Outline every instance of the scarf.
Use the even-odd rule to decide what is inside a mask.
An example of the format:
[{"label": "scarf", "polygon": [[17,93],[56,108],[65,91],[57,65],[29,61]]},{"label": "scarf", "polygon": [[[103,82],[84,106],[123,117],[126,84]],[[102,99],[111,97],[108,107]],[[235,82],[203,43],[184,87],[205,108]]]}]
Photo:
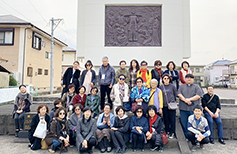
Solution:
[{"label": "scarf", "polygon": [[123,84],[119,84],[119,95],[121,100],[123,100],[125,88],[124,82]]},{"label": "scarf", "polygon": [[67,98],[66,107],[68,107],[68,105],[72,105],[74,97],[75,97],[75,93],[71,94],[68,92],[67,94]]},{"label": "scarf", "polygon": [[161,68],[159,69],[155,67],[155,70],[159,73],[160,79],[162,77]]},{"label": "scarf", "polygon": [[140,69],[141,73],[141,76],[144,82],[147,82],[146,75],[147,71],[147,67],[146,69],[142,70],[144,69]]},{"label": "scarf", "polygon": [[55,118],[57,122],[57,124],[56,133],[59,138],[61,136],[65,138],[67,137],[66,126],[66,118],[62,119],[64,120],[60,120],[57,118]]},{"label": "scarf", "polygon": [[151,134],[153,132],[152,127],[152,126],[157,119],[157,114],[155,114],[155,115],[152,120],[150,116],[149,121],[149,125],[150,123],[149,130]]},{"label": "scarf", "polygon": [[124,119],[128,117],[125,113],[121,119],[118,115],[118,117],[120,120]]}]

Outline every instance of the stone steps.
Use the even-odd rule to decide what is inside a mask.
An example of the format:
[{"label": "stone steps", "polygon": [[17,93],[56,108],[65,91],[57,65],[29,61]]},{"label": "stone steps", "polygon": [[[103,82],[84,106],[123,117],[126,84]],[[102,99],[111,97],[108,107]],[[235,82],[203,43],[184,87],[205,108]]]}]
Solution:
[{"label": "stone steps", "polygon": [[227,99],[221,98],[220,101],[221,105],[224,104],[236,104],[235,101],[235,99]]}]

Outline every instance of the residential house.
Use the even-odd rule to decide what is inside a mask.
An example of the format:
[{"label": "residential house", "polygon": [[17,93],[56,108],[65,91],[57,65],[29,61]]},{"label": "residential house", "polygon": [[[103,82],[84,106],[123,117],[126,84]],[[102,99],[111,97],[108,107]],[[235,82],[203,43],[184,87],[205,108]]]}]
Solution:
[{"label": "residential house", "polygon": [[9,85],[9,77],[10,71],[9,71],[1,65],[2,62],[8,62],[8,60],[1,57],[0,56],[0,87],[10,86]]},{"label": "residential house", "polygon": [[204,65],[191,65],[190,68],[191,72],[192,71],[195,78],[194,83],[200,85],[201,87],[205,86],[204,81]]},{"label": "residential house", "polygon": [[[19,84],[32,85],[38,87],[38,91],[49,91],[50,87],[50,82],[51,44],[51,35],[48,33],[29,22],[16,17],[11,15],[0,16],[0,56],[6,58],[10,61],[1,65],[15,74],[14,75]],[[53,86],[54,90],[60,88],[61,84],[61,76],[58,74],[61,74],[62,58],[62,48],[68,45],[56,38],[54,38],[54,42],[53,71]]]},{"label": "residential house", "polygon": [[229,87],[232,88],[237,88],[237,60],[235,60],[227,64],[228,68],[226,72],[226,75],[230,76],[229,77]]},{"label": "residential house", "polygon": [[212,85],[226,85],[228,81],[228,79],[223,72],[224,70],[228,69],[228,68],[227,64],[231,62],[230,60],[226,60],[222,59],[223,60],[218,60],[209,64],[204,67],[204,84],[207,85],[207,84]]}]

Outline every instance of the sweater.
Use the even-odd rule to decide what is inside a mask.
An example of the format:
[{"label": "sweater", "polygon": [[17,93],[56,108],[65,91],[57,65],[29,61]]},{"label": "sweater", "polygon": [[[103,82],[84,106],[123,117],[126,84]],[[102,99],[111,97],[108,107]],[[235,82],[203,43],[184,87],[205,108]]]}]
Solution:
[{"label": "sweater", "polygon": [[118,78],[120,74],[124,74],[126,78],[125,80],[125,84],[126,82],[129,86],[130,82],[130,75],[129,71],[125,68],[126,69],[119,68],[116,72],[115,79],[117,84],[118,80]]},{"label": "sweater", "polygon": [[[21,109],[25,112],[30,112],[30,106],[32,103],[32,99],[30,94],[26,92],[27,93],[23,93],[19,92],[15,99],[14,106],[14,111],[19,110],[17,109]],[[24,108],[21,108],[20,105],[20,101],[23,100],[25,101],[25,105]]]},{"label": "sweater", "polygon": [[[165,84],[161,85],[159,88],[162,90],[163,96],[163,105],[164,107],[168,107],[168,104],[166,103],[175,102],[176,102],[177,90],[174,85],[171,84],[167,85],[163,85]],[[166,96],[167,94],[167,98]]]},{"label": "sweater", "polygon": [[81,94],[78,94],[74,97],[73,102],[73,106],[76,104],[80,104],[84,107],[85,107],[85,103],[87,95],[85,93],[82,98],[80,95]]},{"label": "sweater", "polygon": [[108,67],[105,72],[105,67],[102,65],[99,70],[99,85],[102,86],[100,85],[106,86],[113,85],[115,80],[115,71],[113,67],[109,64],[106,66]]}]

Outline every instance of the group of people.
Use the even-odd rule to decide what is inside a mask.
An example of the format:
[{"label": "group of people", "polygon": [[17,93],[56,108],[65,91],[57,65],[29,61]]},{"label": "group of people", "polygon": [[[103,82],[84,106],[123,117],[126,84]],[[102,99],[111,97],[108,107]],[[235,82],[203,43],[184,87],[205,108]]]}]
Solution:
[{"label": "group of people", "polygon": [[[129,70],[126,69],[126,61],[120,61],[120,68],[115,72],[114,68],[109,64],[108,57],[103,57],[101,66],[99,72],[99,82],[100,96],[97,95],[98,89],[95,85],[96,83],[96,72],[92,70],[93,64],[89,59],[85,65],[86,69],[81,74],[78,68],[79,62],[75,61],[72,68],[68,68],[63,77],[63,87],[62,98],[58,99],[54,101],[54,106],[48,117],[49,110],[46,104],[40,105],[37,110],[38,114],[32,119],[31,129],[29,132],[29,138],[32,149],[40,149],[42,140],[36,137],[34,133],[40,123],[45,124],[45,128],[48,132],[43,139],[49,147],[49,152],[54,153],[57,148],[62,149],[70,145],[76,145],[78,152],[86,151],[92,154],[92,147],[98,144],[99,149],[102,153],[111,151],[114,146],[115,153],[126,152],[127,147],[125,143],[132,142],[132,150],[137,151],[137,146],[140,142],[140,150],[144,152],[144,144],[148,142],[151,144],[151,150],[163,151],[163,144],[162,133],[166,132],[167,136],[171,139],[175,137],[176,110],[178,107],[176,103],[176,97],[179,97],[179,106],[181,122],[185,136],[193,144],[192,151],[195,151],[197,142],[199,142],[202,149],[203,145],[210,142],[214,144],[213,135],[213,121],[215,121],[218,127],[218,135],[220,143],[225,144],[223,137],[223,127],[220,116],[220,106],[219,97],[213,93],[213,87],[208,85],[207,89],[208,93],[204,95],[200,87],[194,83],[194,76],[189,68],[189,64],[186,60],[181,64],[182,68],[179,72],[175,69],[175,64],[172,60],[166,65],[167,71],[161,71],[162,62],[158,60],[154,62],[155,69],[147,70],[147,61],[141,61],[141,70],[137,60],[131,60]],[[23,129],[22,118],[24,121],[24,113],[29,111],[31,100],[30,96],[26,91],[24,85],[20,85],[20,92],[16,98],[14,106],[15,116],[16,136],[19,131]],[[130,119],[126,113],[128,111],[132,111],[135,115]],[[108,103],[105,103],[105,97],[107,94]],[[204,110],[204,117],[201,116],[202,112],[202,106]],[[97,117],[97,122],[94,118]]]}]

